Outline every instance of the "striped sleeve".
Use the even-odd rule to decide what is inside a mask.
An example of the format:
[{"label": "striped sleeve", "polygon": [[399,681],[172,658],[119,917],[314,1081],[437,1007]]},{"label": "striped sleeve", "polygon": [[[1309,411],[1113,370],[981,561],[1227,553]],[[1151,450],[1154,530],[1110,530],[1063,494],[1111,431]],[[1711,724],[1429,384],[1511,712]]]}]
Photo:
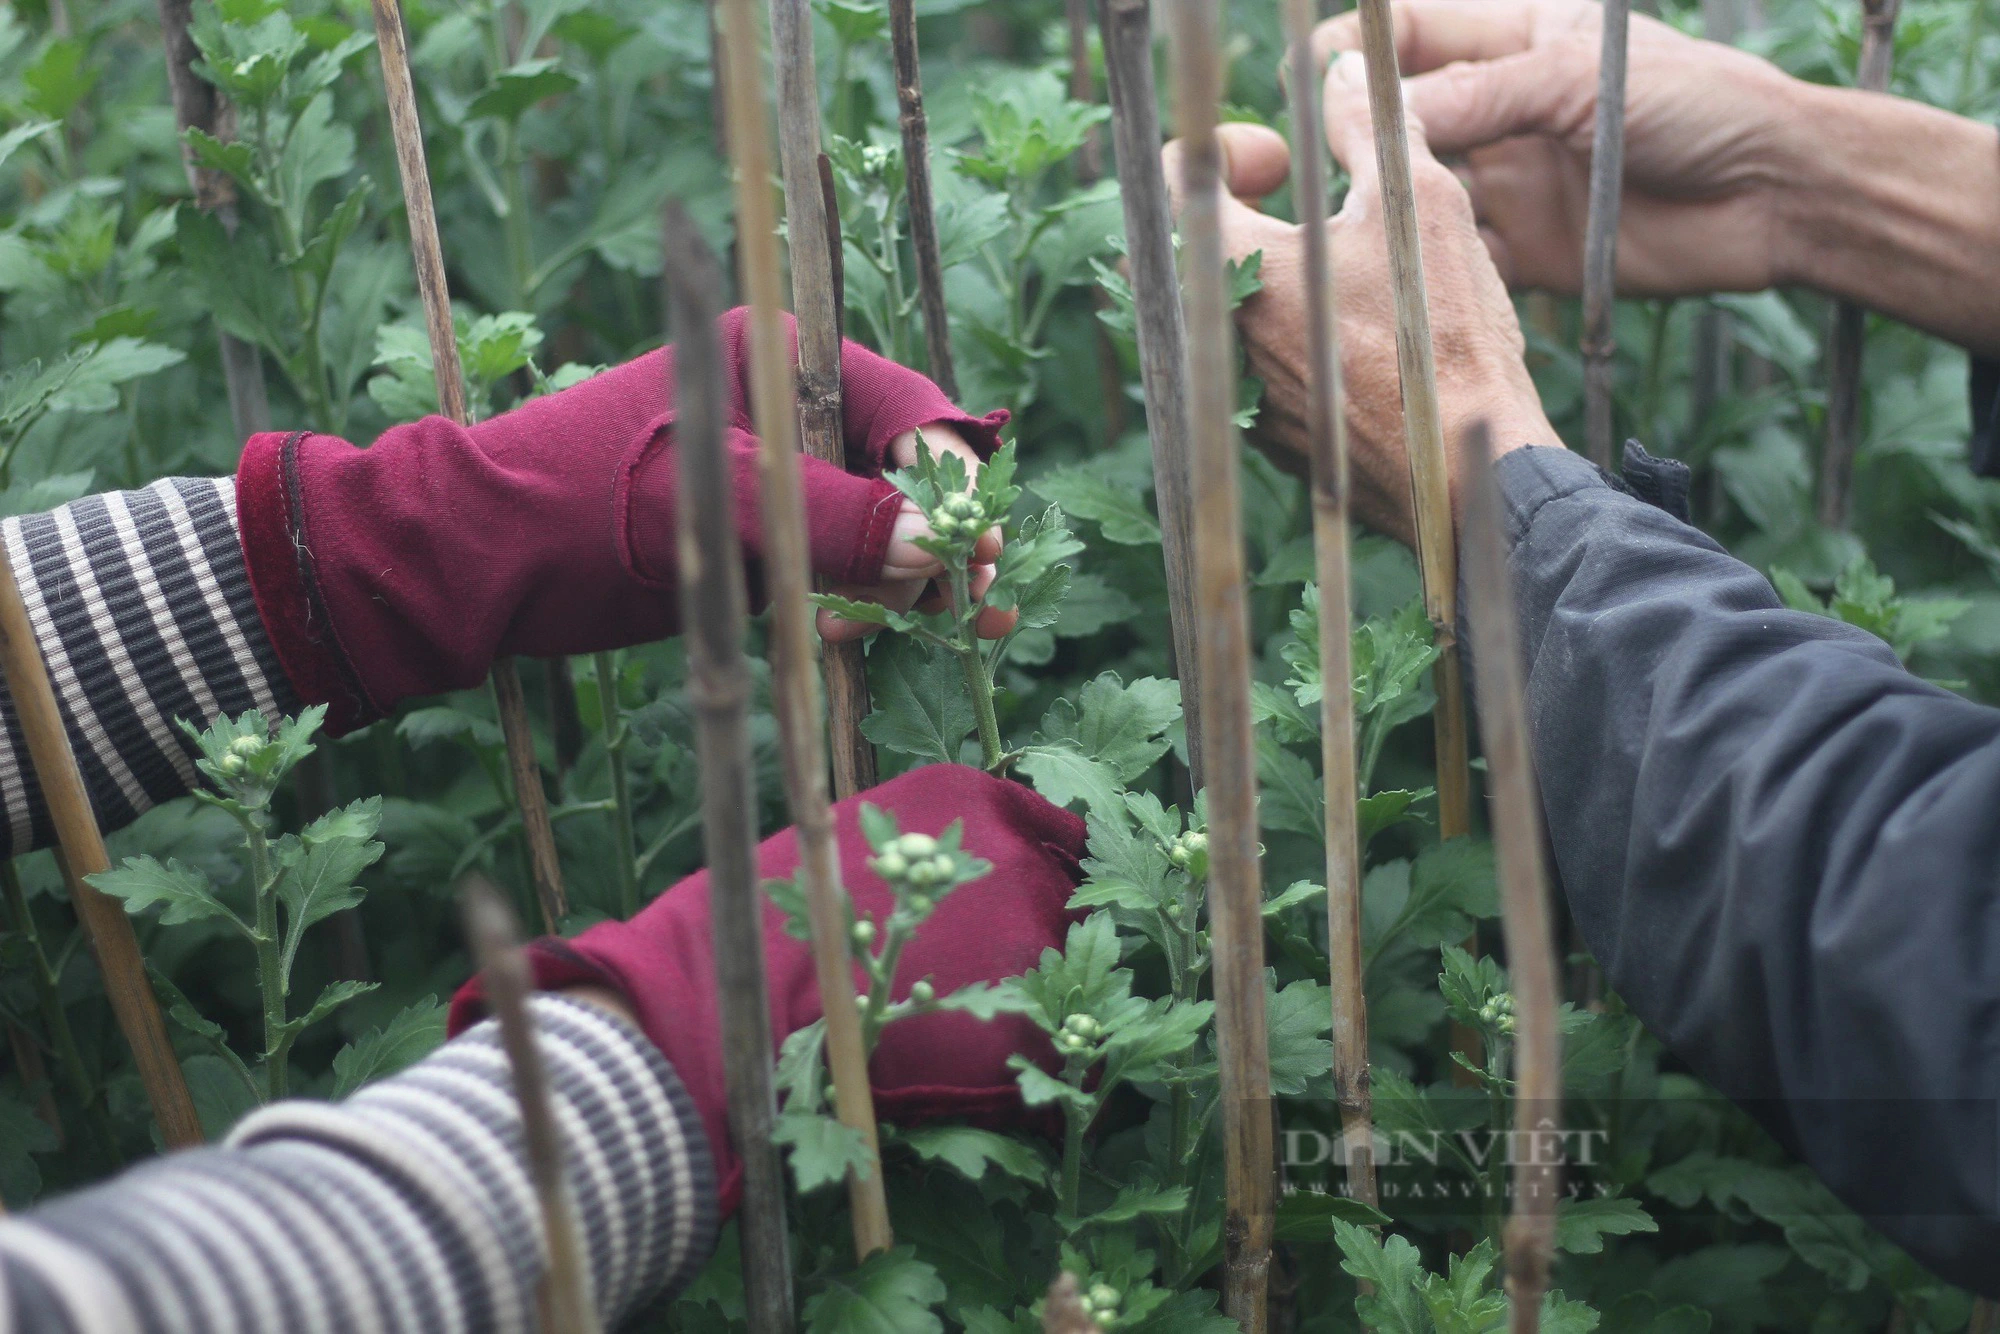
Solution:
[{"label": "striped sleeve", "polygon": [[[121,826],[152,806],[182,794],[196,783],[194,742],[175,724],[182,717],[204,727],[218,717],[255,709],[274,721],[301,706],[277,662],[258,615],[237,535],[234,481],[227,479],[166,479],[140,490],[89,496],[50,512],[5,520],[0,529],[99,821],[107,828]],[[54,841],[11,697],[0,686],[0,804],[5,810],[3,856],[13,856]]]},{"label": "striped sleeve", "polygon": [[[505,1057],[491,1021],[473,1028],[421,1063],[340,1103],[284,1102],[249,1117],[223,1147],[178,1154],[0,1225],[0,1334],[153,1334],[160,1331],[526,1331],[534,1327],[535,1293],[546,1252]],[[532,1002],[567,1154],[567,1175],[583,1230],[597,1308],[610,1328],[658,1293],[686,1284],[712,1251],[718,1222],[713,1166],[698,1116],[678,1079],[653,1044],[623,1022],[580,1002],[545,995]]]}]

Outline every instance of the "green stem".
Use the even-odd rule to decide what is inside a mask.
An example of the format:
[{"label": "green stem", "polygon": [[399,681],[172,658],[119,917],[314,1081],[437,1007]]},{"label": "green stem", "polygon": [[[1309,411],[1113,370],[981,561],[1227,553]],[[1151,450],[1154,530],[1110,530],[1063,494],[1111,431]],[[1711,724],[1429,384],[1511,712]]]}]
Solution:
[{"label": "green stem", "polygon": [[286,986],[278,925],[278,903],[269,849],[263,830],[261,813],[251,813],[244,821],[256,915],[254,939],[257,954],[259,987],[262,998],[265,1048],[263,1066],[265,1100],[271,1102],[285,1096],[287,1089],[285,1062],[291,1038],[286,1022]]},{"label": "green stem", "polygon": [[598,686],[600,718],[612,786],[614,838],[613,859],[618,879],[622,917],[631,918],[639,908],[639,887],[632,801],[626,759],[628,734],[618,700],[615,658],[609,651],[592,655]]},{"label": "green stem", "polygon": [[114,1131],[99,1090],[86,1065],[60,997],[60,975],[48,957],[21,884],[15,862],[0,863],[0,877],[13,930],[29,943],[32,966],[31,980],[51,1044],[70,1087],[71,1095],[84,1110],[86,1121],[99,1148],[114,1165],[121,1160]]},{"label": "green stem", "polygon": [[971,599],[969,575],[963,560],[954,562],[951,574],[955,610],[957,614],[957,634],[953,649],[960,660],[973,707],[982,749],[982,767],[989,772],[997,772],[1005,757],[993,700],[993,686],[976,633],[978,610]]},{"label": "green stem", "polygon": [[1979,52],[1982,44],[1988,5],[1985,0],[1974,0],[1969,15],[1957,85],[1956,104],[1961,115],[1972,115],[1971,100]]},{"label": "green stem", "polygon": [[1091,1117],[1082,1110],[1072,1106],[1065,1109],[1065,1138],[1062,1157],[1059,1211],[1066,1216],[1075,1219],[1080,1213],[1080,1201],[1083,1140]]},{"label": "green stem", "polygon": [[[503,230],[507,257],[511,307],[525,310],[531,301],[535,280],[531,240],[528,230],[526,193],[517,124],[508,120],[499,126],[499,149],[497,169],[504,197]],[[495,79],[511,65],[513,57],[504,28],[509,6],[499,3],[492,7],[487,28],[488,53]]]}]

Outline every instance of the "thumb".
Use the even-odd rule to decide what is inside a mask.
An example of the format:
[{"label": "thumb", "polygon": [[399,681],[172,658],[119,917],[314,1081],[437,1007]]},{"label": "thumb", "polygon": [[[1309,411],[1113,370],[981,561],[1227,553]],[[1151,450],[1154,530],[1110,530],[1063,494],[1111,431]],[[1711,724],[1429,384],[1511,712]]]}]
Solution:
[{"label": "thumb", "polygon": [[[1263,127],[1246,124],[1228,124],[1217,127],[1218,146],[1223,156],[1219,221],[1225,257],[1235,262],[1286,238],[1295,230],[1293,225],[1258,211],[1245,199],[1256,199],[1276,189],[1286,178],[1289,160],[1284,138]],[[1172,140],[1162,148],[1162,166],[1173,212],[1177,221],[1184,208],[1185,149],[1181,140]]]},{"label": "thumb", "polygon": [[[1375,191],[1379,174],[1369,78],[1365,59],[1359,52],[1342,53],[1329,65],[1323,86],[1323,117],[1329,149],[1336,161],[1349,172],[1354,190]],[[1426,123],[1409,103],[1406,82],[1398,85],[1404,95],[1403,116],[1412,167],[1432,156]]]},{"label": "thumb", "polygon": [[1433,150],[1443,154],[1465,153],[1514,136],[1557,133],[1562,128],[1564,105],[1570,87],[1550,55],[1552,48],[1538,48],[1490,60],[1461,62],[1404,81],[1405,102],[1410,116],[1422,122]]}]

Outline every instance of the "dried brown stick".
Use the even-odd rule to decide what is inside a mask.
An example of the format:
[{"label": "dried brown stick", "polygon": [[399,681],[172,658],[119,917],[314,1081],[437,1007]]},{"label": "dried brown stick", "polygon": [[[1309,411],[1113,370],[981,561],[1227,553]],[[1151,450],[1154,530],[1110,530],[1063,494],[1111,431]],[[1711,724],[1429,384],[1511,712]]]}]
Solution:
[{"label": "dried brown stick", "polygon": [[682,594],[687,611],[688,696],[694,709],[703,798],[704,846],[710,886],[730,1133],[745,1166],[740,1229],[749,1327],[753,1334],[789,1334],[794,1312],[782,1169],[772,1138],[775,1109],[772,1043],[762,938],[756,852],[757,828],[756,778],[748,724],[751,679],[744,652],[747,604],[731,474],[723,445],[722,358],[715,324],[722,309],[719,263],[677,200],[668,202],[664,243],[667,298],[679,371],[676,440],[679,479],[676,520]]},{"label": "dried brown stick", "polygon": [[468,880],[463,893],[464,925],[489,1010],[495,1016],[511,1070],[531,1180],[540,1210],[548,1259],[539,1289],[540,1327],[555,1334],[587,1334],[601,1328],[591,1290],[590,1269],[575,1204],[566,1176],[563,1143],[536,1034],[527,1011],[527,998],[533,987],[529,966],[519,946],[516,918],[492,884],[476,877]]},{"label": "dried brown stick", "polygon": [[[770,11],[778,113],[778,132],[798,344],[797,393],[800,444],[810,457],[844,467],[845,451],[841,398],[841,317],[833,259],[839,245],[820,180],[820,111],[809,0],[771,0]],[[863,645],[858,640],[824,646],[827,709],[835,796],[842,799],[875,785],[876,754],[860,728],[870,709]]]},{"label": "dried brown stick", "polygon": [[1558,974],[1538,791],[1526,715],[1520,640],[1487,427],[1480,421],[1465,433],[1460,474],[1467,489],[1468,584],[1481,730],[1487,762],[1508,964],[1514,998],[1515,1153],[1512,1208],[1504,1236],[1513,1334],[1534,1334],[1552,1257],[1559,1178],[1553,1155],[1531,1151],[1560,1123],[1561,1093]]},{"label": "dried brown stick", "polygon": [[788,802],[796,829],[800,879],[806,892],[817,978],[827,1024],[827,1056],[841,1120],[862,1136],[873,1161],[867,1175],[849,1175],[850,1204],[857,1251],[864,1256],[892,1244],[881,1179],[874,1113],[858,1012],[847,998],[857,988],[843,915],[838,856],[826,792],[826,769],[813,626],[791,367],[782,325],[775,210],[769,189],[770,147],[757,40],[755,0],[720,0],[730,147],[736,184],[739,284],[751,307],[751,370],[753,419],[760,437],[774,707],[780,730]]},{"label": "dried brown stick", "polygon": [[1201,668],[1195,620],[1194,523],[1188,408],[1182,392],[1187,380],[1187,336],[1173,243],[1174,224],[1161,158],[1149,0],[1100,0],[1099,13],[1116,161],[1126,233],[1130,282],[1135,296],[1137,341],[1165,563],[1175,669],[1181,683],[1191,778],[1197,790],[1205,779]]},{"label": "dried brown stick", "polygon": [[1288,52],[1286,85],[1291,99],[1294,210],[1303,232],[1308,348],[1308,426],[1315,563],[1319,595],[1322,678],[1322,748],[1334,1083],[1341,1114],[1349,1193],[1368,1204],[1377,1202],[1361,927],[1361,854],[1358,823],[1359,792],[1353,692],[1342,685],[1352,679],[1348,459],[1329,241],[1318,74],[1310,43],[1316,16],[1313,0],[1282,0]]},{"label": "dried brown stick", "polygon": [[[1846,528],[1851,514],[1853,473],[1860,431],[1860,384],[1865,328],[1865,311],[1853,302],[1836,302],[1827,345],[1828,394],[1826,432],[1819,479],[1818,520],[1827,527]],[[1863,90],[1882,92],[1888,87],[1893,57],[1893,34],[1901,0],[1864,0],[1864,22],[1856,85]]]},{"label": "dried brown stick", "polygon": [[[190,32],[192,0],[157,0],[171,96],[179,128],[184,136],[191,128],[218,139],[229,139],[229,110],[219,90],[201,78],[192,67],[201,56]],[[260,355],[255,347],[218,328],[218,340],[233,428],[240,440],[270,429],[271,421]],[[183,162],[198,207],[217,216],[227,234],[233,235],[238,225],[234,184],[224,172],[197,165],[191,144],[182,143]]]},{"label": "dried brown stick", "polygon": [[928,127],[923,101],[916,28],[915,0],[889,0],[890,31],[904,160],[910,228],[929,373],[949,398],[956,399],[958,392],[949,333],[932,183]]},{"label": "dried brown stick", "polygon": [[204,1135],[176,1057],[131,922],[121,902],[94,889],[84,878],[110,869],[110,862],[11,563],[0,543],[0,665],[58,841],[58,863],[94,953],[115,1018],[133,1054],[150,1107],[166,1144],[176,1149],[202,1143]]},{"label": "dried brown stick", "polygon": [[53,1086],[40,1048],[34,1035],[20,1023],[10,1019],[5,1024],[9,1047],[23,1088],[32,1094],[36,1116],[55,1134],[57,1151],[62,1149],[66,1141],[65,1131],[53,1097]]},{"label": "dried brown stick", "polygon": [[1611,466],[1614,450],[1613,358],[1616,346],[1614,324],[1617,242],[1622,196],[1626,77],[1630,0],[1603,0],[1599,78],[1589,188],[1583,280],[1583,322],[1581,347],[1584,363],[1586,438],[1588,457],[1601,466]]},{"label": "dried brown stick", "polygon": [[[411,252],[432,354],[440,414],[464,426],[470,419],[399,1],[371,0],[385,91],[408,222]],[[530,858],[531,874],[545,929],[553,933],[568,914],[568,903],[521,680],[511,659],[499,659],[491,669],[494,694]]]},{"label": "dried brown stick", "polygon": [[[1068,45],[1068,96],[1075,101],[1089,104],[1095,100],[1095,81],[1089,45],[1089,0],[1064,0]],[[1094,125],[1089,131],[1072,164],[1077,185],[1093,184],[1102,174],[1102,154],[1101,135]]]},{"label": "dried brown stick", "polygon": [[1407,447],[1412,479],[1415,530],[1426,608],[1440,654],[1434,672],[1437,701],[1434,715],[1440,835],[1448,840],[1470,832],[1470,794],[1467,722],[1457,629],[1457,556],[1415,198],[1389,0],[1360,0],[1359,11],[1396,314],[1398,357]]},{"label": "dried brown stick", "polygon": [[1188,414],[1193,471],[1204,480],[1195,503],[1196,582],[1209,828],[1208,916],[1212,942],[1225,1166],[1224,1310],[1253,1334],[1266,1329],[1276,1182],[1265,992],[1260,854],[1256,808],[1256,759],[1250,699],[1251,667],[1237,437],[1234,422],[1236,374],[1220,226],[1221,150],[1216,128],[1222,84],[1219,0],[1181,0],[1172,13],[1173,97],[1181,154],[1182,233],[1187,253]]}]

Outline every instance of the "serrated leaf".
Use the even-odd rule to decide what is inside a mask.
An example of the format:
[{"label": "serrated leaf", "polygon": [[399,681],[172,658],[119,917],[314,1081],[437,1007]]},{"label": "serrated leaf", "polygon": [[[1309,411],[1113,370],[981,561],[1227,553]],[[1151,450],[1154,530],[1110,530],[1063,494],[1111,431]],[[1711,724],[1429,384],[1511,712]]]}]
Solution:
[{"label": "serrated leaf", "polygon": [[970,1181],[980,1181],[991,1167],[1017,1179],[1036,1185],[1046,1184],[1049,1174],[1046,1158],[1030,1143],[977,1127],[946,1124],[919,1127],[899,1132],[899,1138],[922,1158],[947,1165]]},{"label": "serrated leaf", "polygon": [[175,925],[217,918],[225,919],[248,936],[250,928],[218,898],[207,876],[173,858],[163,864],[148,854],[128,859],[115,869],[86,876],[86,880],[98,890],[121,900],[129,914],[137,915],[157,905],[162,908],[159,920],[164,925]]},{"label": "serrated leaf", "polygon": [[881,748],[918,757],[923,762],[956,763],[965,740],[977,726],[972,703],[967,697],[962,665],[947,653],[900,635],[877,646],[869,655],[872,698],[877,706],[862,723],[862,734]]},{"label": "serrated leaf", "polygon": [[1277,1096],[1300,1097],[1315,1093],[1329,1081],[1332,1067],[1330,987],[1309,979],[1296,980],[1280,990],[1275,986],[1275,970],[1266,970],[1267,1025],[1272,1092]]},{"label": "serrated leaf", "polygon": [[476,95],[466,107],[466,116],[473,119],[488,118],[511,122],[517,120],[538,101],[568,92],[580,85],[576,77],[560,69],[558,59],[548,58],[521,61],[498,75],[493,83]]},{"label": "serrated leaf", "polygon": [[337,1009],[360,996],[378,989],[380,983],[343,980],[328,984],[306,1013],[292,1021],[296,1028],[302,1031],[331,1016]]},{"label": "serrated leaf", "polygon": [[387,1025],[374,1030],[346,1046],[334,1056],[332,1066],[334,1080],[331,1095],[336,1101],[372,1081],[389,1076],[415,1063],[441,1045],[445,1039],[448,1009],[433,996],[428,996],[398,1013]]},{"label": "serrated leaf", "polygon": [[1126,685],[1115,673],[1106,672],[1083,686],[1075,704],[1060,699],[1045,716],[1036,741],[1046,744],[1072,743],[1078,751],[1111,772],[1121,787],[1137,779],[1163,755],[1170,745],[1163,735],[1181,716],[1180,686],[1176,680],[1145,677]]},{"label": "serrated leaf", "polygon": [[1066,514],[1099,523],[1104,540],[1123,545],[1147,546],[1160,544],[1162,537],[1159,523],[1146,505],[1143,491],[1112,479],[1102,469],[1088,465],[1072,465],[1051,470],[1033,479],[1028,486],[1043,498],[1060,506]]},{"label": "serrated leaf", "polygon": [[845,1180],[850,1169],[865,1177],[874,1170],[874,1155],[861,1133],[828,1114],[796,1110],[789,1104],[773,1123],[772,1140],[788,1148],[788,1160],[798,1189],[802,1194]]},{"label": "serrated leaf", "polygon": [[1335,1237],[1334,1223],[1341,1222],[1367,1227],[1381,1227],[1390,1221],[1386,1214],[1356,1199],[1303,1189],[1293,1189],[1280,1196],[1276,1213],[1274,1239],[1294,1243],[1315,1243],[1332,1241]]},{"label": "serrated leaf", "polygon": [[1625,1198],[1595,1198],[1581,1200],[1563,1199],[1558,1201],[1556,1224],[1555,1245],[1558,1250],[1574,1254],[1597,1254],[1603,1251],[1605,1237],[1658,1231],[1658,1224],[1636,1200]]},{"label": "serrated leaf", "polygon": [[1357,1298],[1355,1308],[1364,1325],[1382,1334],[1435,1334],[1430,1317],[1417,1286],[1425,1275],[1419,1253],[1407,1239],[1393,1233],[1380,1237],[1356,1224],[1336,1220],[1333,1226],[1335,1239],[1343,1255],[1342,1268],[1349,1274],[1373,1287],[1373,1292]]},{"label": "serrated leaf", "polygon": [[916,1259],[910,1246],[874,1254],[853,1270],[827,1279],[827,1287],[806,1301],[803,1312],[807,1334],[941,1334],[944,1325],[934,1309],[946,1299],[946,1289],[933,1267]]}]

